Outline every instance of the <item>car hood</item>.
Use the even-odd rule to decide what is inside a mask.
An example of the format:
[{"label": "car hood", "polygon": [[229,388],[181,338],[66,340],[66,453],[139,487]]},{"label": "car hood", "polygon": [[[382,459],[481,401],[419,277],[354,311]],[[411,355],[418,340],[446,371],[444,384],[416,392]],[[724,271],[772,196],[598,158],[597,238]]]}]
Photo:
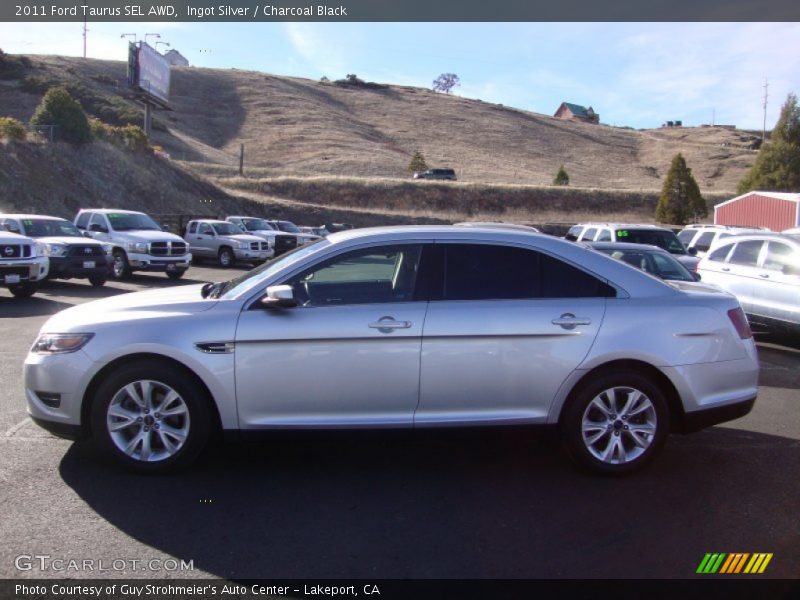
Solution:
[{"label": "car hood", "polygon": [[167,232],[155,230],[132,230],[128,231],[115,231],[114,234],[127,237],[132,240],[145,242],[160,241],[184,242],[184,240],[175,234]]},{"label": "car hood", "polygon": [[248,243],[256,242],[260,242],[264,241],[263,238],[259,237],[255,235],[247,234],[232,234],[234,235],[219,236],[222,238],[243,242],[250,242]]},{"label": "car hood", "polygon": [[679,255],[673,254],[671,255],[688,269],[692,271],[696,269],[695,268],[700,261],[700,257],[688,255]]},{"label": "car hood", "polygon": [[46,322],[41,332],[56,333],[91,331],[93,326],[100,324],[123,322],[129,323],[142,319],[150,319],[183,314],[194,314],[208,310],[216,305],[217,301],[204,299],[201,295],[202,284],[198,284],[123,294],[82,304],[59,312]]},{"label": "car hood", "polygon": [[40,242],[49,243],[55,243],[69,245],[100,246],[102,246],[101,242],[90,238],[73,236],[50,236],[46,237],[35,238]]}]

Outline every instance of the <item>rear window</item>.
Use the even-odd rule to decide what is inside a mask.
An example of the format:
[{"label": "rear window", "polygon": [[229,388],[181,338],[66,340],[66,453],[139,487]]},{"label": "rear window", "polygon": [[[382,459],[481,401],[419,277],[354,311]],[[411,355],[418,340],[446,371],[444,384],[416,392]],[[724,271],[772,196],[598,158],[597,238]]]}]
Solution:
[{"label": "rear window", "polygon": [[745,266],[756,266],[758,258],[763,242],[760,240],[750,240],[737,243],[729,260],[729,262]]}]

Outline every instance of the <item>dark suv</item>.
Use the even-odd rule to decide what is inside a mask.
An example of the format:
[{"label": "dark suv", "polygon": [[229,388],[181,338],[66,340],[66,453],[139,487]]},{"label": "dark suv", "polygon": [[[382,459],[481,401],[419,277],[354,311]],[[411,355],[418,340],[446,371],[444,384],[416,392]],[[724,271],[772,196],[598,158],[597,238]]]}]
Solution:
[{"label": "dark suv", "polygon": [[416,172],[412,175],[414,179],[423,179],[446,180],[455,181],[457,178],[454,170],[450,168],[442,168],[438,169],[431,169],[420,172]]}]

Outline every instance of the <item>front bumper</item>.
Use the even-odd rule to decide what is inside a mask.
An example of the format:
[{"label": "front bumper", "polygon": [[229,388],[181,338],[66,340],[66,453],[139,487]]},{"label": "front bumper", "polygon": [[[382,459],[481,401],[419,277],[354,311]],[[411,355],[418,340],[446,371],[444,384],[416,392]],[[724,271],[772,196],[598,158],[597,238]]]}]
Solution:
[{"label": "front bumper", "polygon": [[139,271],[148,271],[163,272],[175,270],[184,270],[188,269],[191,263],[192,255],[188,254],[177,257],[156,257],[146,254],[128,253],[128,262],[131,269]]},{"label": "front bumper", "polygon": [[105,256],[100,256],[94,255],[85,258],[81,257],[50,257],[50,266],[49,277],[54,278],[83,278],[107,276],[111,265]]},{"label": "front bumper", "polygon": [[48,276],[50,262],[48,257],[39,257],[0,261],[0,285],[5,285],[17,283],[34,282],[43,280]]},{"label": "front bumper", "polygon": [[234,251],[236,259],[247,262],[248,261],[266,261],[274,256],[274,250],[255,251],[248,249],[235,249]]}]

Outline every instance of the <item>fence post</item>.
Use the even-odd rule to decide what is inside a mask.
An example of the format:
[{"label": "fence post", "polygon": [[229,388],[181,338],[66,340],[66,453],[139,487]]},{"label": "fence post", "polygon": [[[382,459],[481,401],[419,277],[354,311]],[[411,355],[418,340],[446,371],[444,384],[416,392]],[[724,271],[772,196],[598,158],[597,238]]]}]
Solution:
[{"label": "fence post", "polygon": [[244,152],[244,143],[240,144],[239,166],[239,177],[243,176],[243,172]]}]

